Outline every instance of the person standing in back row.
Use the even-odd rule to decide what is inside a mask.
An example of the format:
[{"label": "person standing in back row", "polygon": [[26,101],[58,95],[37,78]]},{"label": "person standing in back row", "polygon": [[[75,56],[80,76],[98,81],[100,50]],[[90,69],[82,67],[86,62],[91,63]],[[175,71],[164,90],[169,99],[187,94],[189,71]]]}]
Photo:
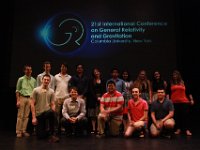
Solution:
[{"label": "person standing in back row", "polygon": [[88,95],[87,104],[87,114],[89,121],[90,124],[89,125],[91,124],[91,133],[93,134],[98,132],[97,123],[97,117],[99,112],[100,100],[102,96],[106,91],[106,85],[105,81],[102,76],[100,69],[99,70],[96,66],[92,71],[92,77],[89,81]]},{"label": "person standing in back row", "polygon": [[54,82],[54,77],[55,76],[51,75],[50,71],[51,73],[51,62],[47,61],[46,60],[43,64],[43,66],[44,72],[38,75],[36,79],[37,81],[37,87],[41,85],[42,83],[42,79],[45,74],[46,74],[50,75],[51,81],[50,79],[49,87],[53,89],[53,91],[55,87]]},{"label": "person standing in back row", "polygon": [[174,70],[172,74],[169,89],[169,94],[172,101],[174,105],[175,109],[175,113],[176,129],[175,134],[178,135],[182,132],[180,131],[184,131],[187,136],[191,136],[192,134],[192,132],[190,130],[190,112],[189,114],[190,109],[190,105],[193,105],[194,103],[193,97],[189,89],[189,86],[184,82],[180,73],[178,70]]},{"label": "person standing in back row", "polygon": [[139,87],[141,94],[141,98],[142,98],[147,101],[148,104],[151,104],[152,100],[152,94],[151,83],[147,76],[146,72],[145,70],[141,70],[138,75],[136,80],[134,81],[132,86],[135,87]]},{"label": "person standing in back row", "polygon": [[25,65],[24,68],[24,76],[20,77],[17,82],[16,89],[16,101],[17,99],[16,105],[18,109],[17,119],[16,130],[17,137],[20,138],[23,136],[28,137],[26,136],[30,136],[28,132],[27,134],[27,126],[29,118],[30,108],[30,96],[32,93],[32,92],[36,85],[36,79],[31,76],[32,72],[32,67],[29,65]]},{"label": "person standing in back row", "polygon": [[69,82],[69,88],[72,87],[77,87],[78,91],[79,97],[85,100],[86,102],[88,89],[88,84],[89,80],[87,76],[85,75],[84,70],[84,66],[82,64],[78,64],[76,67],[76,75],[72,76],[72,77]]},{"label": "person standing in back row", "polygon": [[68,67],[66,63],[65,62],[61,64],[60,69],[60,73],[56,74],[55,77],[55,97],[56,113],[56,119],[57,119],[56,123],[57,123],[56,127],[58,131],[58,134],[62,133],[61,132],[61,124],[62,112],[62,108],[64,100],[70,97],[69,92],[68,85],[69,81],[71,78],[72,77],[68,74],[67,73]]},{"label": "person standing in back row", "polygon": [[110,80],[113,81],[114,81],[116,86],[116,90],[122,94],[123,95],[125,93],[126,89],[125,83],[124,80],[123,81],[120,77],[119,79],[119,69],[115,68],[114,67],[111,71],[111,78],[107,80],[107,84]]},{"label": "person standing in back row", "polygon": [[128,126],[128,102],[131,98],[132,100],[132,94],[131,89],[132,81],[129,79],[131,79],[130,74],[128,70],[125,70],[123,71],[121,76],[122,80],[124,80],[125,85],[126,89],[123,95],[124,99],[123,114],[123,131],[125,132]]},{"label": "person standing in back row", "polygon": [[167,88],[167,81],[163,79],[163,77],[161,75],[160,71],[156,70],[158,71],[154,71],[153,76],[151,83],[152,89],[152,102],[155,100],[157,100],[157,91],[159,88],[163,88],[166,92]]}]

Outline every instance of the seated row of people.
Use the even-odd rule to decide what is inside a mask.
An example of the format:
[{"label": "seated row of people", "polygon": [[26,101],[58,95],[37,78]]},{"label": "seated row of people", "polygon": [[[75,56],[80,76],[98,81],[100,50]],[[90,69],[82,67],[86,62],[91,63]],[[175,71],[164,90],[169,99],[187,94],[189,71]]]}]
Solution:
[{"label": "seated row of people", "polygon": [[[107,124],[109,128],[111,136],[119,135],[120,131],[120,125],[122,124],[123,112],[123,96],[116,90],[115,86],[115,82],[109,81],[107,87],[108,85],[108,92],[105,94],[103,96],[100,103],[100,113],[98,116],[98,121],[99,133],[97,137],[105,137],[105,124]],[[170,136],[174,128],[175,122],[173,118],[174,112],[174,108],[172,102],[166,98],[164,89],[158,89],[157,93],[158,95],[157,100],[152,103],[151,108],[151,113],[152,123],[150,126],[150,136],[154,137],[158,136],[165,131],[164,133],[169,134],[168,136]],[[146,129],[147,129],[149,121],[148,120],[148,115],[149,107],[146,101],[141,98],[139,88],[135,87],[131,89],[132,98],[128,102],[128,125],[124,132],[124,137],[128,137],[132,136],[134,132],[138,132],[140,137],[144,137]]]},{"label": "seated row of people", "polygon": [[[42,82],[42,86],[34,89],[33,92],[31,101],[32,121],[33,124],[36,125],[36,133],[39,138],[44,138],[51,135],[50,140],[56,142],[60,140],[55,136],[54,127],[55,116],[53,114],[55,111],[55,105],[53,100],[54,96],[52,88],[47,88],[50,80],[50,75],[44,75]],[[116,136],[120,135],[120,125],[122,124],[123,112],[123,107],[124,99],[122,94],[116,90],[116,86],[114,81],[110,80],[107,84],[108,91],[103,95],[100,101],[100,112],[98,116],[98,132],[97,137],[104,137],[106,129],[109,130],[109,135]],[[72,87],[70,90],[70,97],[64,101],[62,112],[63,117],[61,123],[65,129],[68,135],[73,133],[78,134],[82,132],[83,135],[87,130],[87,123],[85,102],[82,98],[78,97],[78,91],[76,87]],[[125,137],[129,137],[136,131],[140,131],[140,137],[144,136],[144,129],[148,124],[148,106],[147,102],[140,97],[140,93],[139,88],[133,88],[131,92],[133,97],[128,103],[128,114],[129,124],[124,134]],[[150,132],[152,136],[158,136],[164,127],[166,129],[172,130],[175,123],[173,119],[173,113],[174,109],[173,105],[170,100],[165,99],[165,92],[163,88],[158,91],[158,100],[153,102],[152,105],[151,115],[153,122],[150,128]],[[46,120],[48,120],[49,128],[50,133],[46,131]]]}]

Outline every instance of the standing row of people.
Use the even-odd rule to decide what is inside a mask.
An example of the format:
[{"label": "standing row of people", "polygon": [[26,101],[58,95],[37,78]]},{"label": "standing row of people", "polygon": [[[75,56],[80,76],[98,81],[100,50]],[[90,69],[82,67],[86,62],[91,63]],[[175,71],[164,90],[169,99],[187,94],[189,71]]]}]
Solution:
[{"label": "standing row of people", "polygon": [[[119,77],[119,70],[115,67],[111,72],[111,79],[105,81],[102,77],[101,72],[98,68],[94,68],[91,80],[84,73],[83,65],[77,65],[76,70],[77,74],[73,76],[68,75],[67,70],[67,66],[65,63],[61,64],[60,73],[54,76],[50,74],[51,66],[50,62],[44,62],[44,72],[37,76],[37,81],[31,76],[32,70],[31,65],[26,65],[24,69],[25,75],[19,78],[17,84],[16,92],[18,113],[16,129],[17,137],[29,136],[26,130],[28,119],[28,115],[30,111],[28,102],[31,101],[32,119],[33,124],[37,124],[41,114],[44,116],[49,116],[42,113],[51,110],[56,113],[57,120],[49,121],[48,124],[54,124],[59,132],[61,132],[61,125],[66,126],[66,123],[62,123],[64,119],[60,120],[64,116],[65,119],[69,120],[62,111],[64,100],[72,98],[73,93],[78,98],[83,99],[85,103],[85,113],[91,123],[91,133],[99,132],[100,135],[103,134],[104,125],[100,125],[102,121],[108,120],[112,118],[110,114],[116,113],[116,109],[112,109],[108,111],[103,108],[106,106],[113,107],[111,100],[112,98],[107,98],[105,93],[109,92],[109,82],[113,81],[117,91],[122,95],[123,99],[117,109],[122,110],[116,120],[123,120],[123,124],[125,135],[128,136],[133,129],[129,128],[130,120],[128,103],[134,96],[132,88],[136,86],[141,93],[140,97],[148,103],[147,107],[151,107],[152,102],[158,99],[157,90],[161,88],[166,91],[167,98],[170,98],[175,105],[175,117],[177,128],[175,134],[179,134],[184,129],[187,135],[192,135],[189,129],[189,119],[187,123],[183,122],[183,114],[188,115],[189,104],[194,104],[194,103],[191,93],[188,98],[185,93],[186,87],[178,71],[175,71],[172,76],[170,84],[169,84],[161,78],[159,71],[154,72],[155,80],[151,81],[147,79],[145,70],[143,70],[139,73],[138,78],[134,81],[129,80],[129,71],[123,71],[121,80]],[[54,137],[54,130],[52,129],[51,140],[55,141],[59,139]],[[46,101],[41,104],[36,102],[41,100],[38,99],[45,99]],[[42,123],[43,128],[46,128],[47,121]],[[41,86],[39,90],[33,89],[38,86]],[[103,101],[104,98],[107,102],[109,99],[109,103]],[[48,80],[46,75],[49,75],[49,82]],[[113,97],[113,93],[109,96],[109,97]],[[49,125],[49,130],[53,127]],[[176,78],[174,74],[178,74]],[[155,124],[155,120],[151,121]],[[47,90],[52,92],[47,93]],[[38,135],[43,133],[39,132]],[[46,87],[47,83],[49,87]],[[77,108],[75,106],[71,108]],[[119,131],[113,131],[116,133]],[[121,109],[121,104],[123,105]]]}]

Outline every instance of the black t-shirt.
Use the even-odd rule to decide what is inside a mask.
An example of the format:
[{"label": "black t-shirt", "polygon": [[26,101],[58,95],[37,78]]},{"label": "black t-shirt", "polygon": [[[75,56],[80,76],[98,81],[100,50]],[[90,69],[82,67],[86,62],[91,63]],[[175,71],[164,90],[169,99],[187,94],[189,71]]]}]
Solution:
[{"label": "black t-shirt", "polygon": [[169,112],[174,110],[174,108],[173,104],[171,100],[165,99],[162,104],[161,102],[160,104],[159,100],[154,101],[151,105],[151,112],[155,112],[156,121],[157,120],[158,120],[162,119],[169,114]]}]

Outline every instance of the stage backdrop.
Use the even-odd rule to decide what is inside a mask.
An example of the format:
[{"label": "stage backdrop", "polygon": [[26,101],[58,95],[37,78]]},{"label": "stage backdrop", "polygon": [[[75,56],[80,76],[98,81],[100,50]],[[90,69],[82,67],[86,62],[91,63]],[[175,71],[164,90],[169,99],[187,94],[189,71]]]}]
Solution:
[{"label": "stage backdrop", "polygon": [[60,71],[60,63],[64,61],[68,63],[69,67],[69,74],[74,74],[76,64],[81,63],[85,66],[87,73],[90,73],[91,69],[95,66],[99,67],[102,71],[105,77],[109,76],[110,68],[117,67],[121,70],[125,68],[131,72],[133,78],[135,78],[139,70],[143,69],[147,70],[149,77],[153,71],[157,69],[161,71],[164,77],[168,77],[172,69],[176,68],[176,43],[174,7],[173,0],[164,1],[144,0],[124,0],[119,2],[112,0],[90,1],[45,0],[38,0],[32,1],[22,0],[16,1],[15,6],[13,30],[12,53],[12,58],[10,80],[10,86],[15,86],[18,77],[22,75],[22,71],[24,64],[31,64],[33,67],[33,76],[35,76],[43,71],[42,66],[43,62],[47,60],[52,62],[52,73],[54,75]]}]

